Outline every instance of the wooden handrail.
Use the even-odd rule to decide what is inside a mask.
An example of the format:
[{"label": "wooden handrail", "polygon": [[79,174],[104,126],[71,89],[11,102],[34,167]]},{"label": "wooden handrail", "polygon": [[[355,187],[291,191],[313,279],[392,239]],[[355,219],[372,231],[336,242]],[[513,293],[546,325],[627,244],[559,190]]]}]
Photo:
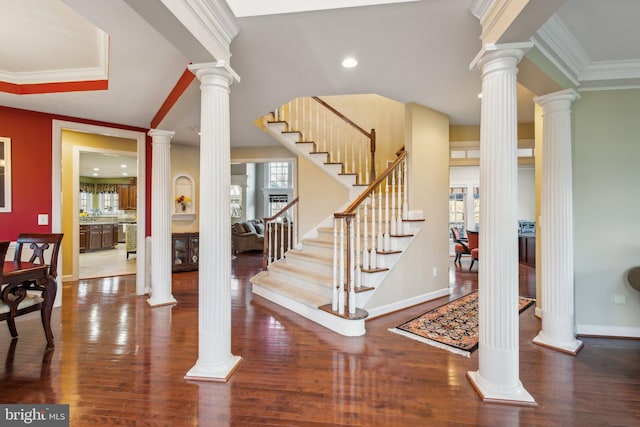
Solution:
[{"label": "wooden handrail", "polygon": [[294,200],[289,203],[283,208],[281,210],[271,217],[267,218],[263,218],[263,222],[266,224],[269,221],[275,220],[277,218],[281,216],[294,205],[298,203],[299,199],[297,196]]},{"label": "wooden handrail", "polygon": [[341,113],[321,99],[317,96],[313,96],[312,98],[346,122],[356,129],[365,136],[371,140],[371,134],[367,132],[356,124]]},{"label": "wooden handrail", "polygon": [[374,191],[377,186],[381,184],[383,180],[387,178],[392,171],[405,159],[407,155],[407,151],[401,151],[396,160],[367,187],[358,197],[344,212],[336,213],[334,215],[335,218],[351,217],[355,215],[355,211],[360,204]]}]

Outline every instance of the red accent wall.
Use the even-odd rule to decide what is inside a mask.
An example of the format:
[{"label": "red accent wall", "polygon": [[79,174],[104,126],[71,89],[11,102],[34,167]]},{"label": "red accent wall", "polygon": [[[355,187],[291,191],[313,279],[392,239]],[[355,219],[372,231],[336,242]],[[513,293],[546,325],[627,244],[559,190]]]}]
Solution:
[{"label": "red accent wall", "polygon": [[[0,106],[0,136],[11,138],[12,198],[12,213],[0,212],[0,240],[16,240],[18,234],[29,232],[36,233],[51,232],[51,225],[43,226],[37,225],[37,214],[48,214],[51,224],[52,160],[52,120],[63,120],[136,131],[147,132],[147,129],[62,116],[4,107]],[[146,159],[147,163],[146,170],[147,194],[146,206],[147,236],[150,235],[150,203],[151,161],[150,138],[147,137]]]}]

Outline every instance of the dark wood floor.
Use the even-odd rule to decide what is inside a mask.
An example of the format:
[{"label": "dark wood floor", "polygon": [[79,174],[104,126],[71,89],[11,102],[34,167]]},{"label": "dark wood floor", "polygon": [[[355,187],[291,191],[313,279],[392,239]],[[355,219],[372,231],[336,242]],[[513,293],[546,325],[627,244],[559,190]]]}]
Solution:
[{"label": "dark wood floor", "polygon": [[[196,426],[458,426],[640,426],[640,340],[582,338],[586,347],[575,357],[531,344],[540,327],[531,307],[520,316],[520,379],[539,404],[536,408],[482,403],[465,377],[467,371],[478,369],[477,351],[468,359],[389,332],[390,328],[445,302],[445,298],[367,322],[367,335],[356,339],[339,336],[250,293],[248,278],[259,270],[261,254],[240,254],[233,262],[232,296],[233,300],[233,353],[244,358],[228,383],[190,382],[182,379],[197,359],[197,273],[174,274],[174,292],[178,305],[151,309],[143,297],[136,297],[134,275],[64,283],[64,307],[54,311],[56,349],[45,353],[45,341],[37,315],[16,320],[21,337],[12,342],[6,327],[0,324],[0,360],[6,360],[3,370],[0,364],[0,403],[69,403],[72,426]],[[477,288],[477,273],[453,268],[450,275],[454,297]],[[535,275],[532,269],[521,267],[521,295],[532,296],[535,292]]]}]

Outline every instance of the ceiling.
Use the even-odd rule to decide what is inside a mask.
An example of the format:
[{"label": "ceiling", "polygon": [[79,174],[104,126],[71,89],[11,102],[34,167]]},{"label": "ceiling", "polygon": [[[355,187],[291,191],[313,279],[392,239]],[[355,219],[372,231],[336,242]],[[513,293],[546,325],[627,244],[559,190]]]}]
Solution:
[{"label": "ceiling", "polygon": [[[416,102],[449,115],[452,124],[479,124],[481,74],[468,66],[481,48],[479,20],[470,13],[471,0],[426,0],[288,13],[292,9],[260,10],[266,4],[284,5],[285,1],[276,2],[229,0],[230,8],[237,11],[240,31],[231,44],[231,66],[242,79],[231,86],[231,143],[233,147],[279,144],[253,125],[254,120],[283,103],[298,96],[375,93],[404,103]],[[194,62],[195,50],[174,47],[168,24],[156,30],[130,7],[136,4],[133,0],[0,0],[0,40],[15,40],[24,42],[0,43],[0,75],[14,79],[54,68],[75,67],[74,72],[100,65],[100,37],[92,24],[109,35],[108,90],[81,91],[22,95],[0,92],[0,105],[146,128],[190,62]],[[544,47],[552,61],[581,87],[594,89],[602,79],[609,87],[623,81],[637,86],[640,79],[640,25],[640,3],[636,0],[567,0],[545,27],[548,31],[536,35],[536,44]],[[158,128],[176,131],[173,143],[198,144],[200,90],[195,80]],[[518,112],[520,122],[533,122],[532,94],[520,86]],[[339,64],[346,55],[356,56],[360,64],[355,69],[345,69]],[[326,0],[319,5],[338,6],[346,0]],[[350,5],[384,1],[348,0]]]},{"label": "ceiling", "polygon": [[117,154],[113,153],[91,152],[81,151],[79,155],[79,176],[83,177],[98,178],[128,178],[137,176],[137,157],[135,152],[129,155],[121,153]]}]

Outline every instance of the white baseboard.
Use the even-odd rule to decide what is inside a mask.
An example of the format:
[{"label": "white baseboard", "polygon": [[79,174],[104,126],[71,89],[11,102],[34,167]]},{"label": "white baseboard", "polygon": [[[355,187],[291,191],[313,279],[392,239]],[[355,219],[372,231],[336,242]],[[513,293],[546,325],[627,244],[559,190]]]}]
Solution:
[{"label": "white baseboard", "polygon": [[371,319],[377,317],[396,311],[442,297],[450,295],[450,290],[449,287],[413,297],[386,305],[370,309],[371,308],[365,308],[369,314],[367,319]]},{"label": "white baseboard", "polygon": [[599,325],[591,325],[579,324],[575,326],[577,335],[585,335],[609,337],[632,338],[640,338],[640,327],[611,326]]}]

